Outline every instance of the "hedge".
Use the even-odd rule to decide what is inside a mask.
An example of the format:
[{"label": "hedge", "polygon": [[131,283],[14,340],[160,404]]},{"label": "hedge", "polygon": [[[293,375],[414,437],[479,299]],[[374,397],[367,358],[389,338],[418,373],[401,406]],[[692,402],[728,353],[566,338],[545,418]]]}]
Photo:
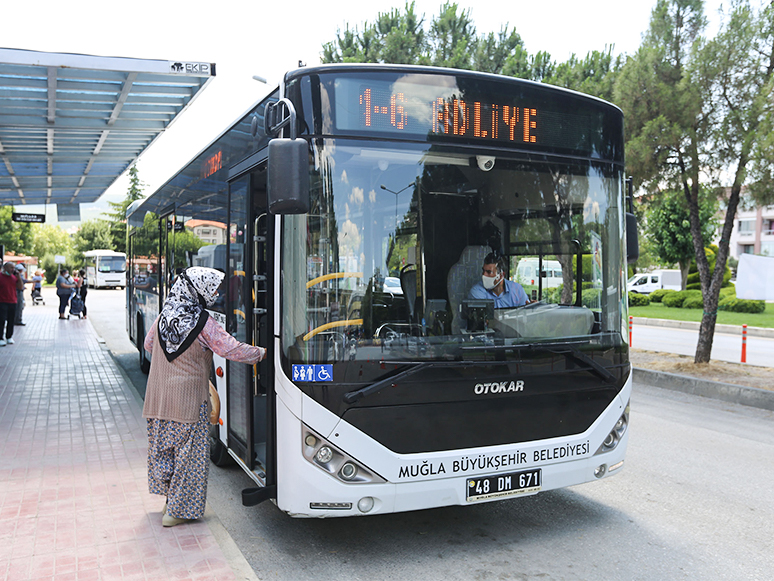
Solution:
[{"label": "hedge", "polygon": [[729,296],[728,297],[721,299],[718,306],[718,310],[745,313],[763,313],[765,310],[765,301],[759,300],[753,300],[739,299],[735,297]]},{"label": "hedge", "polygon": [[677,292],[673,289],[657,289],[648,295],[651,302],[660,303],[665,295],[670,293]]},{"label": "hedge", "polygon": [[629,306],[647,306],[650,304],[651,300],[648,295],[632,292],[628,292]]},{"label": "hedge", "polygon": [[684,301],[690,297],[698,297],[700,300],[702,296],[701,291],[697,290],[687,290],[683,291],[676,291],[663,296],[662,303],[666,306],[672,308],[682,308]]},{"label": "hedge", "polygon": [[703,300],[702,296],[688,296],[683,302],[681,308],[688,309],[703,309],[704,305],[703,304]]}]

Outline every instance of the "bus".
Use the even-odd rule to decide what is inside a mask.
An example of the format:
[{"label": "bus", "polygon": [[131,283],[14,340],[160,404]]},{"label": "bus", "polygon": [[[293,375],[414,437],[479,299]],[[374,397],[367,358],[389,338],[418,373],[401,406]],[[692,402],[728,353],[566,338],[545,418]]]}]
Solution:
[{"label": "bus", "polygon": [[[227,274],[211,314],[236,339],[268,348],[267,358],[255,366],[214,358],[212,380],[221,400],[221,415],[210,435],[210,456],[216,466],[235,461],[255,483],[241,493],[246,507],[269,499],[291,517],[343,517],[492,502],[603,479],[622,472],[627,444],[632,383],[627,330],[626,263],[636,252],[636,229],[627,204],[622,110],[599,99],[547,85],[496,75],[431,67],[384,65],[324,65],[287,72],[279,86],[231,125],[149,197],[127,209],[129,261],[127,327],[144,369],[149,367],[143,341],[179,269],[197,264],[220,269]],[[520,257],[544,257],[560,264],[563,286],[550,302],[540,288],[529,305],[495,308],[493,299],[470,299],[470,288],[481,281],[483,259],[491,254],[501,259],[510,279]],[[224,242],[182,251],[178,237],[193,235],[184,225],[193,219],[224,224]]]},{"label": "bus", "polygon": [[126,285],[126,266],[127,262],[125,253],[99,249],[88,251],[84,253],[84,261],[89,285],[91,288],[118,287],[124,289]]}]

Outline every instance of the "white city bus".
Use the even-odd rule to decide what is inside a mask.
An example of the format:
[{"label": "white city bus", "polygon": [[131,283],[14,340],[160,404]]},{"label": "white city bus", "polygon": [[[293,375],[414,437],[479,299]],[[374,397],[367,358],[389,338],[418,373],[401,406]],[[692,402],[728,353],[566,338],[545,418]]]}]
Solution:
[{"label": "white city bus", "polygon": [[[598,99],[554,87],[501,76],[426,67],[370,65],[332,65],[289,71],[278,89],[248,111],[152,195],[128,208],[128,330],[146,370],[149,355],[141,346],[179,268],[196,264],[212,265],[228,274],[212,314],[236,339],[268,347],[268,357],[256,367],[215,358],[212,376],[221,400],[221,417],[211,434],[211,459],[217,464],[235,461],[256,484],[241,494],[245,506],[269,499],[294,518],[366,515],[495,501],[602,479],[622,470],[628,437],[629,402],[632,386],[627,330],[626,261],[632,216],[625,211],[623,116],[619,109]],[[524,256],[556,261],[562,270],[563,292],[542,293],[528,306],[495,309],[494,301],[468,298],[469,289],[481,279],[482,261],[492,253],[510,270]],[[227,229],[224,245],[183,250],[185,224],[191,219],[221,222]],[[398,278],[401,292],[386,283]]]},{"label": "white city bus", "polygon": [[126,254],[109,250],[92,250],[84,253],[85,267],[90,288],[103,288],[108,287],[113,288],[120,287],[122,290],[126,285]]}]

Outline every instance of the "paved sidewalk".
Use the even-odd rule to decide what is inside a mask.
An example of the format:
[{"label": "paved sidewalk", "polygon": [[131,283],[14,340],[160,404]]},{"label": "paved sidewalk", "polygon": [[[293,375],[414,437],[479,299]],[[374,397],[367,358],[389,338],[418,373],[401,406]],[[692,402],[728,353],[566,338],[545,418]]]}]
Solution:
[{"label": "paved sidewalk", "polygon": [[256,578],[214,514],[209,509],[202,521],[170,528],[161,527],[161,511],[165,499],[147,492],[146,454],[147,437],[139,399],[106,349],[101,347],[98,336],[88,320],[57,320],[57,305],[47,299],[47,306],[27,306],[24,312],[26,326],[14,328],[15,345],[0,348],[0,533],[0,580],[205,580],[232,581]]}]

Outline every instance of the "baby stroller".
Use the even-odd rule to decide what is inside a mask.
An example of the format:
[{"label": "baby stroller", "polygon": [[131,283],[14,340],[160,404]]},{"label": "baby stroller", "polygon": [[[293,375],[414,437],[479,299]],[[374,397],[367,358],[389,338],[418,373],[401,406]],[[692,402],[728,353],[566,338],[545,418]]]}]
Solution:
[{"label": "baby stroller", "polygon": [[46,305],[45,304],[45,302],[41,294],[41,293],[40,289],[33,289],[31,295],[32,301],[32,305],[34,306],[40,304]]},{"label": "baby stroller", "polygon": [[80,295],[76,293],[72,297],[70,301],[70,316],[75,316],[81,319],[83,312],[84,304],[83,300]]}]

